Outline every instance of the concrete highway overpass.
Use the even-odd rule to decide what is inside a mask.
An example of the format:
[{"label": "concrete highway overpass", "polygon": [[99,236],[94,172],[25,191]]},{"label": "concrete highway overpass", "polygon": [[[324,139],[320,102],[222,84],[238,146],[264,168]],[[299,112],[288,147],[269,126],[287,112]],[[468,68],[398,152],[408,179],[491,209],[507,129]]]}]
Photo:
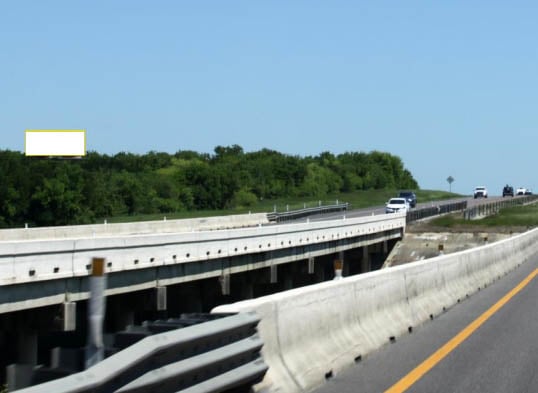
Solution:
[{"label": "concrete highway overpass", "polygon": [[10,363],[36,365],[48,360],[45,348],[54,345],[54,331],[75,330],[74,334],[85,335],[89,278],[92,257],[106,257],[107,289],[106,331],[117,331],[142,320],[183,312],[207,312],[216,305],[265,295],[334,278],[334,260],[342,260],[344,276],[370,271],[373,263],[378,269],[390,249],[405,234],[406,214],[382,215],[350,218],[342,217],[316,222],[269,224],[265,215],[248,215],[225,218],[201,219],[197,222],[171,221],[143,223],[5,230],[0,232],[0,350],[3,354],[1,370]]},{"label": "concrete highway overpass", "polygon": [[[105,257],[108,280],[107,293],[107,329],[118,330],[147,315],[166,315],[166,311],[206,311],[216,305],[255,297],[329,280],[334,277],[334,259],[343,261],[344,277],[370,271],[373,263],[379,267],[395,242],[403,236],[406,220],[404,215],[371,215],[376,212],[366,211],[324,216],[322,220],[276,225],[268,223],[265,215],[253,215],[182,222],[166,221],[158,223],[124,224],[11,230],[0,233],[0,298],[0,318],[2,322],[0,341],[8,362],[35,364],[40,362],[38,337],[49,330],[84,325],[85,301],[88,297],[88,275],[91,257]],[[375,305],[375,299],[364,299]]]}]

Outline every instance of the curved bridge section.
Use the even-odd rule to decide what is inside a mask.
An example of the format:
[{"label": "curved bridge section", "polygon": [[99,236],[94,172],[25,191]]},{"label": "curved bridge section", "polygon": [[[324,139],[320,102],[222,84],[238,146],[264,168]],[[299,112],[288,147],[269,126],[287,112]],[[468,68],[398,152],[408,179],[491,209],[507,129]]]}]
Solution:
[{"label": "curved bridge section", "polygon": [[354,218],[310,223],[264,226],[225,230],[127,235],[88,235],[76,238],[0,241],[0,313],[86,299],[89,295],[88,280],[91,258],[96,257],[105,257],[108,280],[107,296],[213,277],[224,277],[231,274],[314,257],[347,250],[402,237],[405,229],[405,215],[396,214]]}]

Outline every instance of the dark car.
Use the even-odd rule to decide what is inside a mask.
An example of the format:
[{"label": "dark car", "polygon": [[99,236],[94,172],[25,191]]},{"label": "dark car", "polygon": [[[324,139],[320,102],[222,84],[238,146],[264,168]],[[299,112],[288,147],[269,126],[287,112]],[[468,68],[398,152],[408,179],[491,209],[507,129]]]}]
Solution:
[{"label": "dark car", "polygon": [[502,195],[503,197],[508,196],[514,196],[514,190],[512,186],[506,185],[505,185],[503,189]]},{"label": "dark car", "polygon": [[417,200],[415,193],[411,191],[402,191],[399,193],[399,197],[402,198],[406,198],[410,206],[410,207],[414,208],[416,206]]}]

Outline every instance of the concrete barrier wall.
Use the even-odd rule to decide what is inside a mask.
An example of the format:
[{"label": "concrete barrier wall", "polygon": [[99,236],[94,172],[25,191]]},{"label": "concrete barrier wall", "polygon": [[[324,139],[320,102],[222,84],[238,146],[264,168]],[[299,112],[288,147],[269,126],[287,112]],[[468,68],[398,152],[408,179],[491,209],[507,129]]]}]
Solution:
[{"label": "concrete barrier wall", "polygon": [[274,295],[217,307],[212,312],[231,312],[256,311],[260,316],[259,332],[264,342],[263,357],[270,367],[263,382],[256,386],[256,391],[271,392],[296,392],[307,391],[323,383],[327,373],[336,373],[354,363],[357,358],[370,352],[389,342],[391,337],[397,337],[407,332],[409,328],[418,325],[499,278],[538,252],[538,229],[518,236],[473,249],[339,280],[296,289]]},{"label": "concrete barrier wall", "polygon": [[7,229],[0,230],[0,241],[9,241],[51,239],[77,238],[111,236],[158,233],[169,233],[202,231],[248,227],[269,223],[266,212],[253,214],[232,215],[201,218],[124,223],[65,226],[35,228]]},{"label": "concrete barrier wall", "polygon": [[405,229],[405,214],[393,214],[308,223],[264,226],[218,231],[207,231],[100,237],[92,237],[76,239],[12,241],[0,241],[0,285],[7,285],[84,276],[88,276],[88,267],[92,257],[105,257],[107,261],[106,273],[119,272],[186,263],[265,252],[275,251],[281,249],[353,238],[360,236]]}]

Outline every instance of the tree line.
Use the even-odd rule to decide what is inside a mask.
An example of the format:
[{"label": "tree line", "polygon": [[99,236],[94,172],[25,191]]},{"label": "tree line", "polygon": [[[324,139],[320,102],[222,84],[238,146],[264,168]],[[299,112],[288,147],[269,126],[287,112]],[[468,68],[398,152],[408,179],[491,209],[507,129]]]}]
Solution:
[{"label": "tree line", "polygon": [[179,151],[174,154],[153,151],[142,155],[122,152],[112,156],[91,151],[81,159],[68,160],[27,157],[23,153],[7,150],[0,151],[0,227],[12,227],[28,223],[32,225],[63,225],[91,223],[100,219],[114,216],[244,207],[253,206],[258,200],[288,197],[310,197],[321,198],[329,194],[374,189],[415,189],[419,186],[399,157],[383,152],[348,152],[337,155],[327,152],[314,156],[301,157],[289,155],[268,149],[246,153],[239,145],[215,147],[213,154],[190,151]]}]

